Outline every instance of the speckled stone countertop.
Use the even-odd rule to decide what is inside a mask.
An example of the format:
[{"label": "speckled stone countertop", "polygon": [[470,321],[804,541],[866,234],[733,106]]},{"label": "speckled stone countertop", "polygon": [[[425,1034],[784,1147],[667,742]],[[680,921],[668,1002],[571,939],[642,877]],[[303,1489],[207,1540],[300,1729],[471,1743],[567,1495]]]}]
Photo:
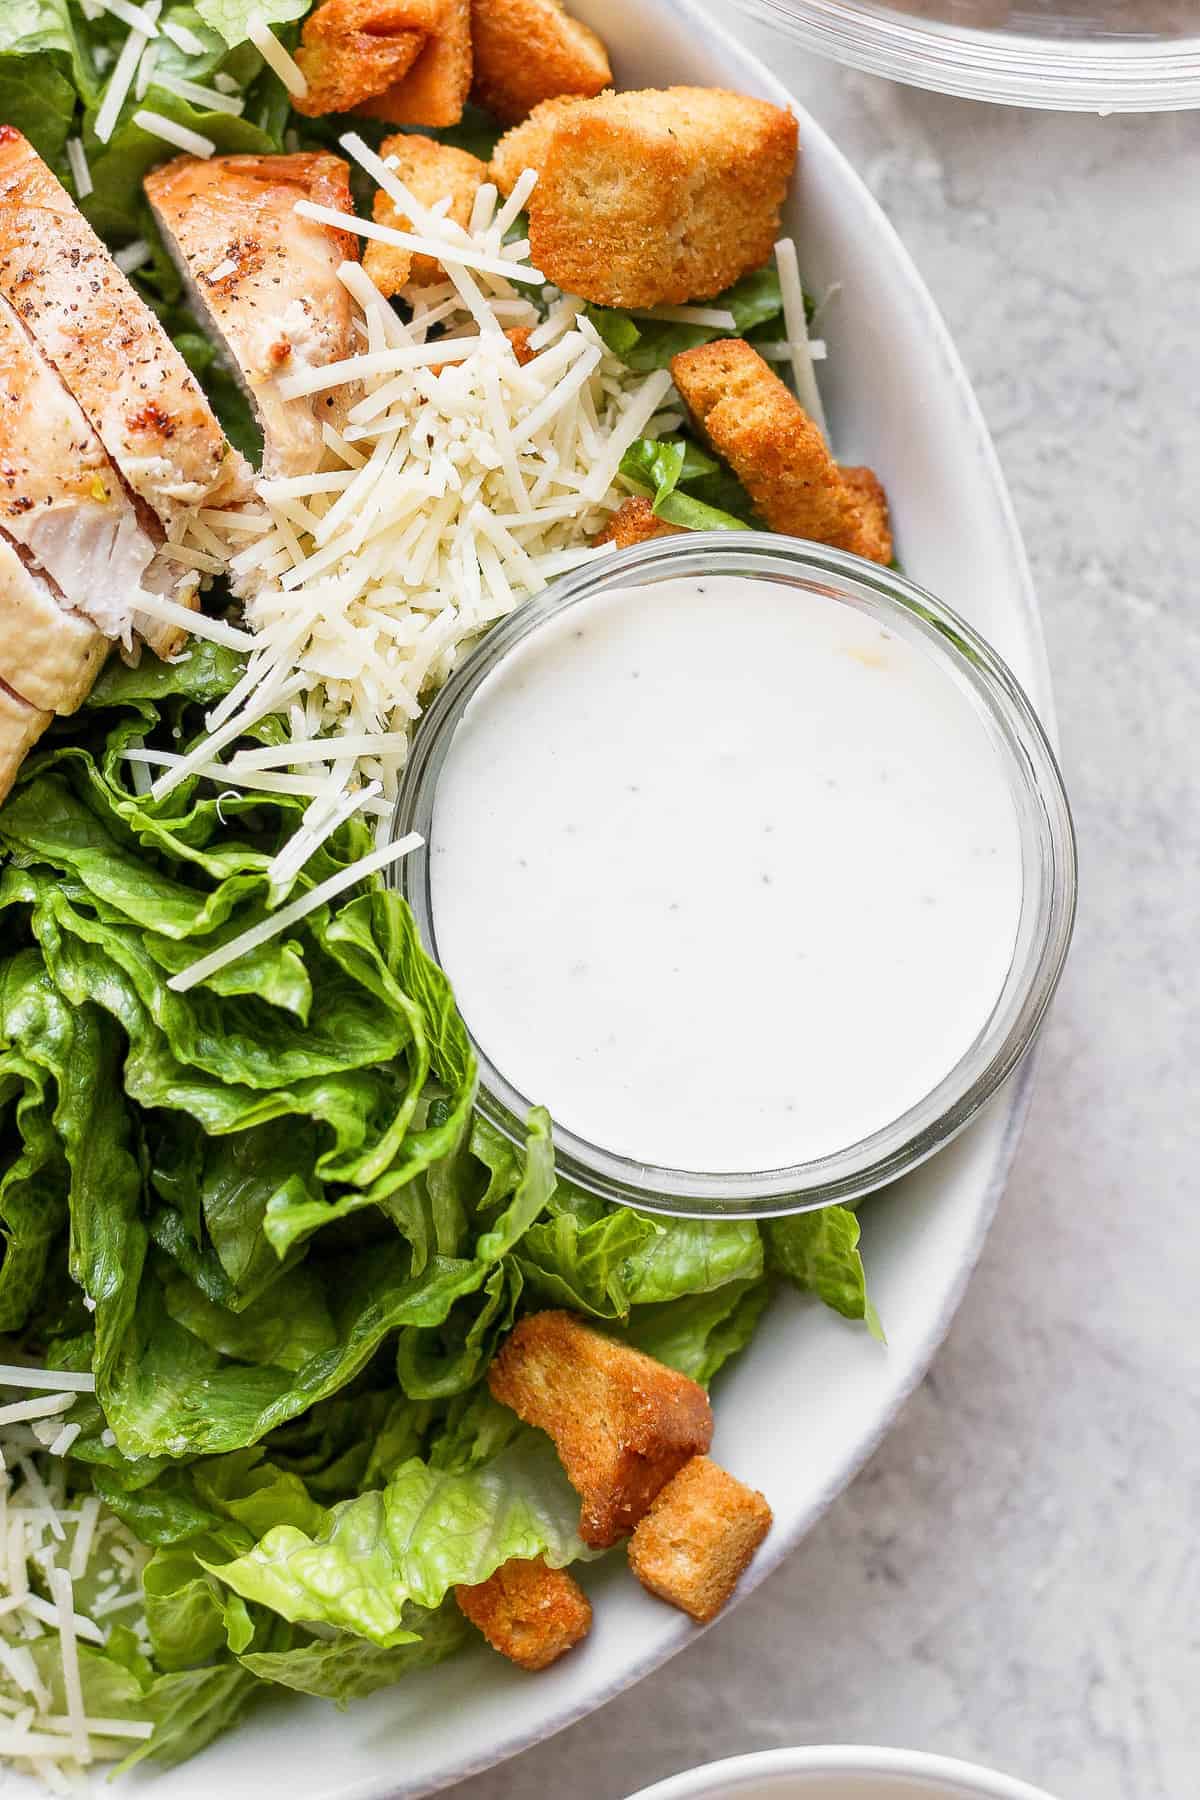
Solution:
[{"label": "speckled stone countertop", "polygon": [[980,397],[1010,484],[1040,592],[1081,854],[1082,905],[1074,953],[1045,1038],[1036,1096],[1007,1196],[954,1327],[929,1376],[874,1459],[777,1576],[689,1652],[594,1717],[455,1793],[465,1800],[614,1800],[668,1774],[723,1755],[808,1741],[906,1744],[994,1763],[1069,1800],[1197,1800],[1200,1790],[1200,389],[1200,124],[1195,115],[1103,119],[976,106],[832,69],[737,21],[852,159],[899,229],[944,311]]}]

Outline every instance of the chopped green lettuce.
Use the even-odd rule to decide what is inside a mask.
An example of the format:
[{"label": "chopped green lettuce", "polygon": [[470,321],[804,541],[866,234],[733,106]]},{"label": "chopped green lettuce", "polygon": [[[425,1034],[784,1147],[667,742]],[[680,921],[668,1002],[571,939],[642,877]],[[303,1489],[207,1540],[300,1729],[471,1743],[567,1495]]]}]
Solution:
[{"label": "chopped green lettuce", "polygon": [[849,1319],[864,1320],[873,1336],[883,1342],[883,1331],[875,1308],[867,1294],[865,1270],[859,1248],[860,1228],[856,1215],[847,1207],[834,1205],[771,1221],[766,1228],[768,1256],[771,1267],[790,1279],[798,1288],[816,1294],[826,1305]]},{"label": "chopped green lettuce", "polygon": [[660,439],[638,438],[623,455],[619,471],[628,486],[652,497],[655,515],[688,530],[738,530],[750,528],[756,523],[747,493],[735,476],[689,437],[677,436]]},{"label": "chopped green lettuce", "polygon": [[770,1296],[770,1283],[767,1279],[734,1281],[704,1293],[677,1298],[673,1301],[639,1308],[631,1317],[628,1335],[634,1346],[707,1387],[720,1368],[750,1340]]},{"label": "chopped green lettuce", "polygon": [[247,40],[249,23],[257,18],[270,25],[300,20],[310,8],[311,0],[196,0],[196,9],[202,19],[218,33],[231,48]]},{"label": "chopped green lettuce", "polygon": [[286,1524],[274,1527],[248,1553],[229,1561],[203,1563],[245,1600],[265,1605],[285,1619],[332,1625],[386,1649],[417,1639],[406,1613],[411,1603],[436,1609],[455,1585],[481,1583],[508,1559],[541,1557],[556,1568],[588,1554],[577,1534],[579,1503],[549,1443],[540,1433],[526,1432],[489,1462],[461,1472],[434,1469],[417,1457],[399,1467],[383,1491],[372,1491],[333,1507],[316,1535]]},{"label": "chopped green lettuce", "polygon": [[391,1684],[417,1669],[433,1666],[461,1648],[471,1635],[467,1620],[451,1598],[434,1611],[411,1605],[404,1610],[403,1623],[412,1640],[384,1648],[349,1633],[339,1633],[331,1638],[309,1638],[284,1651],[249,1652],[240,1659],[243,1666],[261,1680],[335,1702],[339,1707]]},{"label": "chopped green lettuce", "polygon": [[[747,335],[782,318],[782,297],[777,272],[771,264],[747,274],[704,305],[731,313],[734,321],[734,330],[661,319],[636,318],[628,312],[589,305],[586,313],[610,350],[630,368],[644,372],[666,368],[675,355],[716,339]],[[777,337],[780,329],[775,323],[774,332]]]},{"label": "chopped green lettuce", "polygon": [[100,83],[81,14],[64,0],[6,0],[0,11],[0,120],[19,129],[60,175],[66,175],[65,144],[71,132],[78,99],[93,99]]}]

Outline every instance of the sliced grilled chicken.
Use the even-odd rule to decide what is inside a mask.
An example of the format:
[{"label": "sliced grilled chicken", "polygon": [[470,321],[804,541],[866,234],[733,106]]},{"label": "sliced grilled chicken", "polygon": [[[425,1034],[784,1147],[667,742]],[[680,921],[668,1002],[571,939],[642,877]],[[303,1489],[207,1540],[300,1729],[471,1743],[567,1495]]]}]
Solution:
[{"label": "sliced grilled chicken", "polygon": [[0,802],[6,797],[26,754],[52,721],[53,713],[35,708],[0,680]]},{"label": "sliced grilled chicken", "polygon": [[143,619],[136,611],[136,596],[143,587],[187,604],[198,585],[195,574],[156,556],[157,521],[150,517],[153,532],[142,525],[135,505],[90,423],[28,334],[16,312],[0,296],[0,528],[46,573],[69,605],[78,608],[106,638],[129,643],[135,625],[165,654],[177,646],[178,631]]},{"label": "sliced grilled chicken", "polygon": [[0,680],[36,709],[62,714],[72,713],[85,699],[111,647],[109,639],[79,612],[65,605],[60,592],[42,572],[28,565],[12,542],[0,532]]},{"label": "sliced grilled chicken", "polygon": [[250,472],[243,458],[230,446],[199,385],[155,317],[114,264],[107,251],[52,172],[18,131],[0,126],[0,291],[18,312],[28,332],[79,403],[126,485],[170,533],[198,505],[232,505],[250,494]]},{"label": "sliced grilled chicken", "polygon": [[300,198],[352,213],[348,166],[338,157],[320,152],[270,156],[182,157],[153,172],[144,183],[152,209],[199,312],[205,316],[257,414],[264,436],[263,474],[269,477],[307,474],[319,467],[324,451],[322,423],[340,423],[348,400],[345,388],[285,401],[278,392],[279,377],[341,359],[354,352],[353,305],[337,274],[340,263],[358,256],[356,241],[343,232],[299,217],[293,209]]}]

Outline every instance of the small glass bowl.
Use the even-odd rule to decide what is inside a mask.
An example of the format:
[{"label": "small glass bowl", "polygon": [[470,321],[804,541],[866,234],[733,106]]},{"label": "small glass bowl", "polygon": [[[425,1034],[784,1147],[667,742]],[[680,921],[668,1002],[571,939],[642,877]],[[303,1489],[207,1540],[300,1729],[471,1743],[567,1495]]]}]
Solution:
[{"label": "small glass bowl", "polygon": [[[721,574],[788,584],[851,605],[932,654],[976,703],[1008,770],[1021,841],[1023,892],[1012,962],[994,1008],[968,1050],[931,1092],[888,1125],[835,1153],[787,1167],[718,1175],[677,1170],[620,1156],[555,1124],[556,1159],[561,1175],[595,1195],[651,1212],[690,1217],[766,1217],[854,1199],[909,1171],[957,1134],[995,1092],[1029,1048],[1061,974],[1074,922],[1077,858],[1069,806],[1053,751],[1026,695],[999,656],[958,616],[899,574],[845,553],[772,533],[736,532],[669,537],[600,559],[557,581],[490,630],[436,698],[418,729],[396,808],[396,834],[419,833],[425,844],[398,864],[396,877],[431,956],[439,958],[431,898],[430,855],[438,778],[465,707],[497,664],[553,616],[615,586]],[[478,1106],[488,1121],[515,1142],[523,1142],[525,1118],[540,1096],[521,1094],[477,1044],[481,1075]]]},{"label": "small glass bowl", "polygon": [[980,0],[736,0],[740,7],[816,52],[859,69],[913,85],[966,98],[1022,106],[1107,113],[1189,109],[1200,105],[1200,22],[1190,0]]}]

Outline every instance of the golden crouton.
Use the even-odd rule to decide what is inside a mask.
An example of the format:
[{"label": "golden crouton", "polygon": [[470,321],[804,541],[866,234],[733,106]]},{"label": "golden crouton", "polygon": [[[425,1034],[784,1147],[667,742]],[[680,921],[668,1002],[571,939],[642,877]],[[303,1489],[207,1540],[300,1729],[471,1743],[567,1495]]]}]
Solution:
[{"label": "golden crouton", "polygon": [[859,553],[883,564],[891,563],[895,552],[890,524],[888,503],[884,486],[870,467],[840,465],[843,480],[858,500],[862,521],[865,547]]},{"label": "golden crouton", "polygon": [[635,1530],[628,1549],[630,1565],[640,1581],[651,1592],[683,1610],[699,1623],[709,1622],[722,1610],[772,1523],[772,1512],[763,1495],[743,1484],[706,1457],[698,1455],[661,1492]]},{"label": "golden crouton", "polygon": [[576,103],[556,120],[529,206],[531,259],[559,288],[608,307],[646,307],[712,297],[769,257],[780,228],[780,210],[796,157],[797,127],[793,114],[768,103],[716,89],[677,87],[605,95]]},{"label": "golden crouton", "polygon": [[470,26],[470,0],[441,0],[439,19],[408,73],[395,83],[354,109],[362,114],[399,125],[444,127],[459,123],[470,90],[472,69]]},{"label": "golden crouton", "polygon": [[729,463],[748,491],[759,514],[773,530],[825,543],[869,557],[881,549],[878,525],[867,524],[858,493],[845,481],[819,430],[788,389],[750,345],[740,339],[717,340],[676,355],[670,366],[679,393],[713,449]]},{"label": "golden crouton", "polygon": [[508,195],[525,169],[530,168],[540,171],[544,164],[550,141],[563,117],[582,103],[578,96],[561,96],[541,102],[522,123],[513,127],[500,138],[494,147],[490,167],[491,178],[503,195]]},{"label": "golden crouton", "polygon": [[494,1649],[526,1670],[537,1671],[549,1666],[588,1634],[592,1620],[592,1607],[579,1585],[565,1570],[548,1568],[542,1560],[512,1559],[500,1567],[487,1581],[473,1586],[458,1586],[454,1593],[460,1609]]},{"label": "golden crouton", "polygon": [[515,327],[506,331],[505,334],[512,346],[519,366],[523,367],[535,359],[537,352],[530,348],[529,340],[531,332],[529,327]]},{"label": "golden crouton", "polygon": [[612,516],[604,530],[594,540],[595,544],[614,543],[620,550],[662,537],[681,533],[685,529],[657,516],[649,499],[641,496],[632,496],[624,501]]},{"label": "golden crouton", "polygon": [[304,23],[296,59],[308,82],[307,94],[292,99],[297,110],[310,117],[349,109],[399,82],[413,66],[439,16],[441,0],[322,0]]},{"label": "golden crouton", "polygon": [[[417,201],[431,206],[448,197],[452,200],[448,216],[464,227],[468,225],[478,188],[487,178],[487,165],[467,152],[415,133],[399,133],[384,140],[379,153],[384,159],[395,158],[395,174]],[[364,266],[379,290],[390,297],[410,281],[425,284],[444,278],[444,272],[438,260],[378,241],[371,241],[364,255]],[[410,231],[411,223],[386,193],[379,189],[374,197],[373,216],[377,223]]]},{"label": "golden crouton", "polygon": [[542,100],[561,95],[595,96],[611,83],[612,74],[604,44],[592,30],[565,12],[559,0],[472,0],[472,33],[474,70],[471,98],[500,121],[511,124],[524,119]]},{"label": "golden crouton", "polygon": [[593,1330],[565,1311],[546,1311],[525,1317],[508,1337],[487,1373],[492,1396],[552,1437],[568,1477],[582,1499],[580,1534],[591,1547],[607,1547],[632,1530],[661,1488],[694,1455],[709,1448],[713,1419],[706,1395],[696,1383],[648,1357]]}]

